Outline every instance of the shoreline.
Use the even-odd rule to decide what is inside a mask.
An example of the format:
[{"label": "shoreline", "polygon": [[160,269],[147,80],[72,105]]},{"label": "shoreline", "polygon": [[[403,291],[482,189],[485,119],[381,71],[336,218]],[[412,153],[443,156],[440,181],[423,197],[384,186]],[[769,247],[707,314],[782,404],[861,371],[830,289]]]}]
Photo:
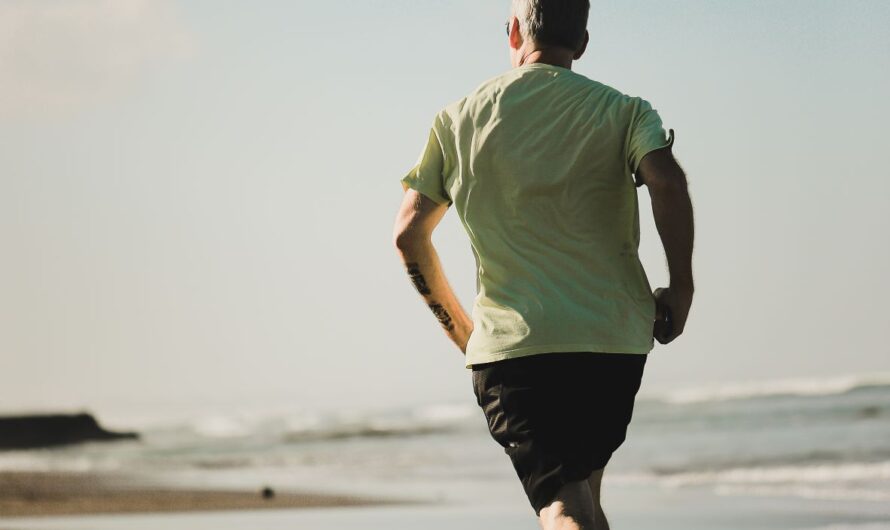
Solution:
[{"label": "shoreline", "polygon": [[363,506],[425,504],[421,501],[284,490],[275,490],[272,498],[264,498],[260,487],[255,491],[165,487],[149,483],[132,474],[117,473],[42,471],[0,471],[0,518],[72,515],[146,513],[165,513],[205,511]]}]

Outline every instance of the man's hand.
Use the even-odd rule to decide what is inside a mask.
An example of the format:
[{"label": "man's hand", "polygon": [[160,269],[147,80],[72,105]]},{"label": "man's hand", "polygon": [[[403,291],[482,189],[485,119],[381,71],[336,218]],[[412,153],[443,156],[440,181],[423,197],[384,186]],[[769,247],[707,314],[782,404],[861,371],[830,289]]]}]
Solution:
[{"label": "man's hand", "polygon": [[656,302],[656,319],[654,324],[653,335],[660,344],[667,344],[683,333],[693,298],[694,289],[690,287],[670,287],[668,288],[658,288],[653,292]]},{"label": "man's hand", "polygon": [[637,173],[649,190],[655,223],[666,253],[670,278],[670,287],[656,289],[654,293],[657,311],[652,335],[662,344],[669,343],[683,332],[693,297],[692,257],[694,234],[694,224],[691,200],[688,194],[686,176],[671,152],[670,146],[649,152],[641,160]]}]

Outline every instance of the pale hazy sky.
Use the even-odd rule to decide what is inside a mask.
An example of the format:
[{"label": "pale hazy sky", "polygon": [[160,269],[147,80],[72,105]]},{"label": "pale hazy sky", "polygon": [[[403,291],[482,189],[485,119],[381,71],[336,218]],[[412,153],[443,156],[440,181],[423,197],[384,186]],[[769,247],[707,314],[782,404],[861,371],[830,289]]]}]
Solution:
[{"label": "pale hazy sky", "polygon": [[[204,403],[222,407],[245,400],[290,405],[381,406],[473,399],[468,369],[412,286],[390,241],[402,189],[399,181],[417,159],[436,111],[509,67],[504,28],[509,0],[278,2],[59,1],[0,2],[0,408],[121,407]],[[668,346],[656,345],[647,367],[643,390],[761,379],[832,376],[890,370],[888,301],[890,297],[890,171],[885,160],[890,114],[890,3],[883,1],[592,1],[591,43],[575,71],[651,102],[676,134],[675,153],[687,172],[697,223],[695,261],[697,291],[686,334]],[[434,237],[449,280],[469,312],[475,293],[474,260],[456,214],[448,212]],[[641,188],[642,257],[653,287],[665,284],[667,274],[646,191]]]}]

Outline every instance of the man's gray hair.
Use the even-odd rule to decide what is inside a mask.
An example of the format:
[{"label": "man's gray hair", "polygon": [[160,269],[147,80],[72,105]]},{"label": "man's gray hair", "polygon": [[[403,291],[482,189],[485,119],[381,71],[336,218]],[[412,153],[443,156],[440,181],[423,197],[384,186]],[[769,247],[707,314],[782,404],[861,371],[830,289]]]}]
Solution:
[{"label": "man's gray hair", "polygon": [[583,43],[587,25],[590,6],[589,0],[512,0],[512,14],[518,18],[523,38],[543,46],[558,46],[577,51]]}]

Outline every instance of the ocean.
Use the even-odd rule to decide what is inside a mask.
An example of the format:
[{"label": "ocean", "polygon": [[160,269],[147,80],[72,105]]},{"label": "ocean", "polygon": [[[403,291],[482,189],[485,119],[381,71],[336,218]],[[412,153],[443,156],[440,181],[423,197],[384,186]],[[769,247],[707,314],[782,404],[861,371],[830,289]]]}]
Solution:
[{"label": "ocean", "polygon": [[[822,379],[769,381],[680,390],[657,395],[639,394],[627,439],[605,470],[603,504],[615,528],[678,528],[868,530],[890,529],[890,373]],[[107,417],[95,410],[100,421],[110,428],[140,430],[142,440],[87,444],[51,449],[0,452],[0,470],[131,471],[161,484],[258,490],[262,487],[437,501],[435,506],[311,509],[278,514],[250,514],[266,528],[276,528],[276,517],[283,518],[279,527],[325,519],[324,528],[358,528],[363,521],[411,520],[412,514],[427,527],[437,527],[429,519],[474,528],[538,528],[507,455],[489,436],[483,415],[471,397],[460,402],[382,409],[264,411],[256,407],[199,413],[172,412],[151,418]],[[196,515],[110,516],[93,520],[121,521],[136,529],[140,520],[168,517],[194,528]],[[44,519],[15,519],[17,528],[67,528],[60,518],[56,527]],[[236,521],[248,515],[209,514],[205,517]],[[233,522],[225,528],[250,528]]]}]

